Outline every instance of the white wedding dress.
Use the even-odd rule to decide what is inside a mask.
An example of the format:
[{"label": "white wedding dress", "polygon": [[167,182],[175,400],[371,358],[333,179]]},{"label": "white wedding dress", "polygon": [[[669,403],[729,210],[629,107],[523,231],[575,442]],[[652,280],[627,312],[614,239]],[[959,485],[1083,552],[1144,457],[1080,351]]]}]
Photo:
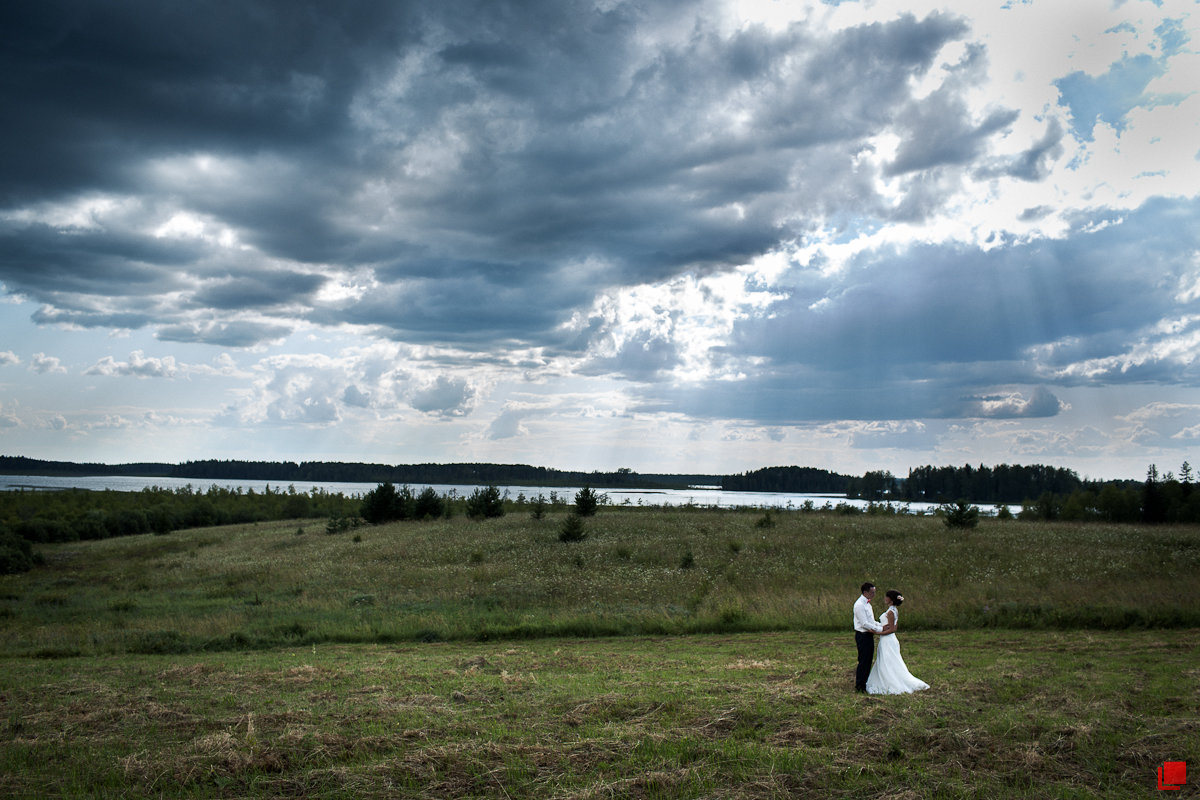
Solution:
[{"label": "white wedding dress", "polygon": [[[878,637],[877,657],[871,669],[865,688],[869,694],[900,694],[929,689],[929,685],[910,674],[901,656],[897,636],[893,633]],[[887,625],[887,612],[892,611],[898,624],[898,611],[893,605],[883,612],[879,619],[880,624]]]}]

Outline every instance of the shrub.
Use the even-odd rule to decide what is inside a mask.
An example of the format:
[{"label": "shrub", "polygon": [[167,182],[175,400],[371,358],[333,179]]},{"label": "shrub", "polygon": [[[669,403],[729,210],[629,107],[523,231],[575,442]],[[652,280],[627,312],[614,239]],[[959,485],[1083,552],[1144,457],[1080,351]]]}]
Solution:
[{"label": "shrub", "polygon": [[582,518],[576,514],[570,514],[565,519],[560,529],[559,536],[560,541],[566,543],[582,541],[588,536],[584,526]]},{"label": "shrub", "polygon": [[326,533],[331,535],[341,533],[352,528],[355,519],[335,513],[329,519],[326,526]]},{"label": "shrub", "polygon": [[443,516],[445,512],[445,500],[431,487],[427,487],[415,498],[414,509],[414,518],[419,520],[428,519],[435,519]]},{"label": "shrub", "polygon": [[1029,520],[1052,521],[1058,519],[1062,508],[1062,504],[1058,496],[1050,492],[1045,492],[1035,501],[1026,501],[1020,514],[1021,520]]},{"label": "shrub", "polygon": [[969,505],[966,500],[960,500],[956,503],[943,506],[944,524],[949,528],[973,528],[978,525],[980,513],[978,507]]},{"label": "shrub", "polygon": [[579,517],[589,517],[596,515],[598,504],[598,498],[596,492],[587,486],[578,491],[574,498],[576,513]]},{"label": "shrub", "polygon": [[499,489],[493,485],[483,488],[477,488],[467,500],[467,515],[474,519],[502,517],[504,513],[503,503]]},{"label": "shrub", "polygon": [[122,509],[105,517],[105,524],[109,535],[115,537],[119,536],[138,535],[150,532],[150,526],[145,512],[139,509]]},{"label": "shrub", "polygon": [[146,514],[147,523],[151,531],[158,536],[170,533],[178,527],[178,520],[173,510],[163,502],[150,508]]},{"label": "shrub", "polygon": [[97,540],[105,538],[108,534],[104,521],[104,513],[97,509],[91,509],[75,520],[73,525],[76,538],[83,540]]},{"label": "shrub", "polygon": [[396,520],[410,519],[413,515],[415,502],[410,489],[406,486],[399,490],[390,482],[385,482],[364,496],[360,512],[361,517],[371,524],[380,524]]},{"label": "shrub", "polygon": [[31,546],[29,541],[5,529],[0,529],[0,574],[15,574],[29,571],[33,565]]}]

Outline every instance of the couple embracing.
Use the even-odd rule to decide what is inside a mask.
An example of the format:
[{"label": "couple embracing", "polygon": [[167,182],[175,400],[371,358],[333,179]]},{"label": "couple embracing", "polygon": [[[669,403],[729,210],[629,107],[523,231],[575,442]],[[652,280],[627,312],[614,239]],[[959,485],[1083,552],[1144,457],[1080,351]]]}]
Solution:
[{"label": "couple embracing", "polygon": [[[898,608],[903,602],[903,596],[897,591],[888,591],[885,596],[885,609],[876,622],[871,604],[877,591],[873,583],[867,582],[862,585],[860,598],[854,603],[853,618],[858,658],[856,674],[856,691],[874,694],[899,694],[928,689],[929,685],[910,674],[900,654],[899,644],[895,634],[898,624]],[[876,636],[879,636],[879,655],[872,666]]]}]

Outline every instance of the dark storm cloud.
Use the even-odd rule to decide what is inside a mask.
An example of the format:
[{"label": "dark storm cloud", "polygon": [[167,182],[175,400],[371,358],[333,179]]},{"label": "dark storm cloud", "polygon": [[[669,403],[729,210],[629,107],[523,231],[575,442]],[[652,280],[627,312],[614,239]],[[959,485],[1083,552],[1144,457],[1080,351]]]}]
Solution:
[{"label": "dark storm cloud", "polygon": [[405,4],[349,1],[331,5],[314,2],[218,2],[201,5],[120,0],[104,3],[50,0],[37,3],[8,3],[0,11],[0,59],[5,107],[19,110],[4,127],[0,155],[0,203],[27,202],[87,188],[127,188],[129,167],[146,156],[211,149],[244,152],[298,148],[324,143],[345,126],[345,106],[367,67],[411,37]]},{"label": "dark storm cloud", "polygon": [[278,341],[293,332],[288,326],[250,321],[194,323],[162,326],[155,335],[159,340],[186,343],[202,343],[228,347],[248,347],[265,342]]},{"label": "dark storm cloud", "polygon": [[[549,330],[563,321],[562,296],[567,293],[574,294],[574,302],[582,302],[592,294],[582,287],[555,286],[545,272],[535,271],[527,275],[507,273],[508,278],[467,271],[455,271],[444,265],[443,277],[423,277],[401,281],[375,289],[359,300],[349,301],[342,306],[318,309],[310,317],[319,324],[349,323],[376,329],[381,337],[417,343],[470,343],[489,342],[497,346],[505,346],[525,341],[532,331]],[[546,333],[541,340],[552,343],[556,340]]]},{"label": "dark storm cloud", "polygon": [[324,284],[325,278],[315,275],[282,271],[235,277],[215,281],[193,294],[193,302],[216,309],[236,309],[257,308],[310,302],[311,296]]},{"label": "dark storm cloud", "polygon": [[[396,339],[560,346],[559,326],[604,288],[729,268],[775,248],[826,216],[918,219],[940,207],[946,169],[964,168],[1014,116],[1003,108],[973,120],[961,96],[982,75],[975,57],[945,89],[915,100],[911,80],[930,71],[942,46],[970,34],[963,20],[948,15],[908,16],[828,34],[798,24],[778,33],[755,28],[724,34],[707,22],[705,2],[615,3],[607,11],[585,2],[226,2],[197,6],[134,0],[106,3],[58,0],[37,4],[7,4],[0,12],[0,104],[19,111],[0,131],[0,214],[9,218],[0,240],[0,281],[47,304],[39,320],[160,326],[160,339],[244,345],[279,336],[302,322],[364,324]],[[858,163],[871,137],[894,128],[904,139],[893,171],[904,173],[909,195],[894,209],[874,192],[875,171]],[[181,212],[235,238],[240,251],[206,240],[155,237],[151,231]],[[48,222],[48,210],[107,195],[131,201],[121,216],[99,211],[88,224]],[[353,284],[370,275],[376,288],[359,302],[317,302],[315,271]],[[132,319],[107,298],[159,297]],[[277,317],[274,321],[238,319],[248,309]],[[1032,176],[1040,164],[1036,153],[1023,169]],[[587,261],[586,282],[570,274]]]},{"label": "dark storm cloud", "polygon": [[133,235],[125,232],[109,232],[85,229],[64,230],[38,223],[25,225],[0,222],[0,280],[12,288],[17,288],[37,299],[49,302],[51,296],[65,293],[105,294],[118,286],[123,294],[158,293],[176,288],[178,284],[170,270],[193,263],[199,254],[190,244]]},{"label": "dark storm cloud", "polygon": [[944,165],[960,165],[969,163],[981,154],[988,138],[1014,123],[1019,113],[1008,109],[995,109],[980,121],[972,120],[963,89],[982,76],[984,57],[982,46],[973,45],[954,70],[951,79],[920,102],[911,104],[898,115],[897,122],[904,135],[904,140],[894,160],[887,168],[888,175],[901,175]]},{"label": "dark storm cloud", "polygon": [[48,324],[69,325],[84,328],[106,328],[122,330],[132,330],[145,327],[158,321],[158,316],[147,311],[105,310],[66,307],[61,303],[54,306],[44,306],[32,315],[33,321],[39,324]]},{"label": "dark storm cloud", "polygon": [[1047,131],[1043,138],[1023,152],[1002,170],[1005,174],[1027,181],[1036,181],[1047,177],[1048,162],[1062,154],[1063,148],[1061,143],[1065,133],[1057,119],[1052,119],[1047,125]]}]

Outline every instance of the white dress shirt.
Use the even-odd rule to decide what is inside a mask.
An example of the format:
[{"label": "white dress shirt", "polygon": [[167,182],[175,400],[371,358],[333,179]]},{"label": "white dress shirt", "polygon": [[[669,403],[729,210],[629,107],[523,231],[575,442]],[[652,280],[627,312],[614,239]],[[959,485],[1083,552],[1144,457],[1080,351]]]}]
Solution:
[{"label": "white dress shirt", "polygon": [[855,602],[853,610],[853,616],[854,630],[857,632],[881,632],[883,629],[883,625],[876,621],[873,614],[873,610],[870,603],[864,595],[860,595],[859,599]]}]

